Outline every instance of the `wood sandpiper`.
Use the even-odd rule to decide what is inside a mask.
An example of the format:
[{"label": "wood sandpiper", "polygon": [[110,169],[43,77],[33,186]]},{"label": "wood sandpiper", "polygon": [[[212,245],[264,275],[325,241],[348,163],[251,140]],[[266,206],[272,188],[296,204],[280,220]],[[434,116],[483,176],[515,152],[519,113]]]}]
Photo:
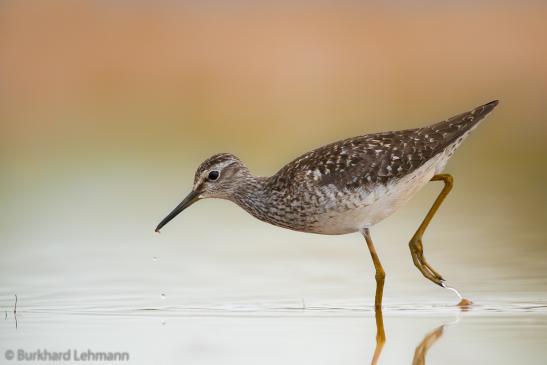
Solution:
[{"label": "wood sandpiper", "polygon": [[460,299],[460,306],[472,303],[461,296],[457,290],[446,285],[445,278],[426,261],[423,251],[422,237],[431,220],[453,186],[453,176],[442,172],[447,162],[462,142],[487,114],[498,104],[497,100],[427,127],[397,131],[368,134],[335,142],[316,149],[297,158],[283,167],[272,177],[258,177],[253,175],[238,157],[228,153],[217,154],[204,161],[196,171],[192,192],[156,227],[156,233],[177,215],[198,200],[206,198],[220,198],[232,201],[257,218],[265,222],[297,231],[333,235],[361,232],[368,246],[376,272],[376,287],[375,304],[377,308],[381,307],[385,273],[377,254],[370,235],[370,228],[396,211],[430,181],[442,181],[445,185],[408,244],[414,264],[425,277],[441,287],[454,291]]}]

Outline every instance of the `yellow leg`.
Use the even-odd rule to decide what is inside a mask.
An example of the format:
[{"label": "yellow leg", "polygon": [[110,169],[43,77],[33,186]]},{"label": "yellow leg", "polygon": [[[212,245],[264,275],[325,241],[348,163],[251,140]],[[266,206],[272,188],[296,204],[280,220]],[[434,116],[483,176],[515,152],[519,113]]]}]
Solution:
[{"label": "yellow leg", "polygon": [[382,302],[384,282],[385,280],[385,272],[382,266],[377,254],[371,238],[369,229],[365,228],[362,232],[368,246],[375,269],[376,273],[375,275],[376,283],[375,306],[376,309],[381,308]]},{"label": "yellow leg", "polygon": [[471,302],[461,297],[458,291],[445,285],[445,280],[427,261],[424,256],[423,251],[422,237],[430,222],[440,206],[453,187],[453,177],[447,174],[434,175],[431,181],[444,181],[444,187],[438,196],[414,235],[409,244],[410,249],[413,261],[416,266],[424,276],[436,284],[453,291],[458,295],[461,301],[460,301],[459,305],[469,305]]},{"label": "yellow leg", "polygon": [[443,334],[444,325],[437,328],[430,333],[426,335],[422,341],[418,346],[415,351],[413,360],[411,365],[425,365],[425,358],[427,353],[429,349]]},{"label": "yellow leg", "polygon": [[386,340],[385,332],[384,328],[382,311],[381,307],[376,307],[375,310],[376,327],[377,331],[376,338],[376,345],[371,363],[371,365],[377,365],[379,359]]}]

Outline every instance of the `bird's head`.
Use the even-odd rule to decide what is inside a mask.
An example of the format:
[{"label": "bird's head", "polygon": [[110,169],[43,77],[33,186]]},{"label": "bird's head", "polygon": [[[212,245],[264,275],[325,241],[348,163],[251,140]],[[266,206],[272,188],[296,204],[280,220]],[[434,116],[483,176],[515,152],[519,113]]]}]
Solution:
[{"label": "bird's head", "polygon": [[216,198],[231,199],[240,182],[251,175],[241,160],[232,154],[223,153],[214,155],[203,162],[198,168],[195,174],[193,189],[180,204],[159,223],[156,229],[157,233],[166,224],[185,209],[197,201],[204,198]]}]

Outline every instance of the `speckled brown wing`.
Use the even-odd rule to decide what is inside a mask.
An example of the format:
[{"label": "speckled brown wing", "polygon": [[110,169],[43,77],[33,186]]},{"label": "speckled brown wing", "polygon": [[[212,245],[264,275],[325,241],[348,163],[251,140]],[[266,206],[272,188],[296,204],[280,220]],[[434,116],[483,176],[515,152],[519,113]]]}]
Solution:
[{"label": "speckled brown wing", "polygon": [[437,154],[442,152],[449,146],[460,143],[468,132],[496,106],[498,102],[494,101],[468,112],[457,115],[449,119],[426,127],[399,131],[369,134],[340,141],[324,146],[301,156],[285,166],[274,176],[272,181],[277,188],[282,189],[295,185],[289,182],[299,181],[303,184],[320,186],[332,184],[340,189],[347,188],[369,187],[380,183],[385,184],[390,180],[400,178],[414,171]]}]

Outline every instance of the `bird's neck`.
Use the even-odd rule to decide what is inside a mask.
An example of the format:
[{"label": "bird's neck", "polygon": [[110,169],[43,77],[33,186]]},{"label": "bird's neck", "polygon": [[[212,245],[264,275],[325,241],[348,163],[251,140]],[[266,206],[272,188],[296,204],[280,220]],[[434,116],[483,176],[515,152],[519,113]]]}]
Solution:
[{"label": "bird's neck", "polygon": [[237,188],[232,195],[230,200],[231,200],[252,215],[257,218],[264,221],[268,221],[269,202],[271,195],[271,191],[268,187],[269,178],[265,177],[257,177],[249,174]]}]

